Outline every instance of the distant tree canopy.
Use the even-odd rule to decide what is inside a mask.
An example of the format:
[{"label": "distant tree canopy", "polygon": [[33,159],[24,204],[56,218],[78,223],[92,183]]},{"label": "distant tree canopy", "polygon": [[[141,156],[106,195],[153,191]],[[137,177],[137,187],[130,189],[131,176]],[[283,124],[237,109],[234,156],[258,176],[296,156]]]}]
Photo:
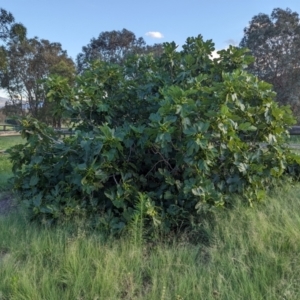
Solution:
[{"label": "distant tree canopy", "polygon": [[91,62],[97,60],[119,64],[122,64],[127,57],[131,55],[138,54],[143,54],[152,53],[155,55],[161,55],[163,49],[162,44],[147,45],[142,37],[137,38],[134,33],[126,29],[121,30],[123,31],[106,31],[99,34],[98,38],[92,38],[89,44],[83,47],[81,53],[77,57],[77,67],[79,73],[88,68]]},{"label": "distant tree canopy", "polygon": [[13,40],[15,41],[19,41],[23,40],[26,36],[26,28],[20,23],[16,23],[13,15],[9,12],[2,8],[0,8],[0,41],[2,41],[2,43],[0,47],[0,65],[2,68],[5,64],[6,58],[5,60],[6,54],[5,47],[6,43]]},{"label": "distant tree canopy", "polygon": [[5,65],[0,68],[0,79],[1,87],[6,90],[10,97],[10,102],[6,104],[8,110],[19,108],[19,113],[23,112],[21,108],[25,105],[27,112],[32,116],[47,123],[54,122],[51,115],[51,105],[46,98],[46,89],[44,83],[44,79],[54,74],[60,75],[66,78],[71,82],[74,78],[75,74],[75,65],[71,58],[67,57],[67,52],[63,50],[60,43],[51,43],[50,41],[36,38],[26,39],[21,42],[10,41],[6,48],[6,60]]},{"label": "distant tree canopy", "polygon": [[6,41],[9,39],[16,39],[14,38],[20,39],[24,39],[26,35],[26,28],[20,23],[15,23],[15,19],[11,13],[2,8],[0,8],[0,38],[2,41]]},{"label": "distant tree canopy", "polygon": [[295,115],[298,115],[298,122],[300,118],[300,21],[298,13],[293,12],[289,9],[284,10],[276,7],[272,12],[270,16],[266,14],[259,14],[253,17],[248,26],[244,30],[244,36],[240,44],[240,46],[249,48],[255,59],[254,63],[249,66],[249,71],[260,78],[272,84],[277,94],[277,101],[283,104],[290,104]]}]

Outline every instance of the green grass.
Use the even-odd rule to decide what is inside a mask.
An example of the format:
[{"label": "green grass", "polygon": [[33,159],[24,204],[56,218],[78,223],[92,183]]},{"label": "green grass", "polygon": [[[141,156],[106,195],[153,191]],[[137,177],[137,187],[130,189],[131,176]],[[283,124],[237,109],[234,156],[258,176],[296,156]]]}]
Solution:
[{"label": "green grass", "polygon": [[7,181],[12,175],[11,167],[11,163],[8,159],[7,155],[4,155],[0,153],[0,192],[5,190],[8,188],[8,184]]},{"label": "green grass", "polygon": [[214,224],[203,223],[203,228],[194,234],[202,237],[198,243],[190,243],[183,237],[167,244],[162,241],[149,244],[135,244],[129,237],[118,240],[105,240],[100,233],[88,231],[83,224],[70,227],[64,226],[53,228],[42,227],[32,223],[28,223],[21,212],[0,218],[0,299],[150,299],[231,299],[299,299],[300,291],[300,213],[300,185],[277,189],[265,202],[251,209],[238,204],[234,210],[216,212]]},{"label": "green grass", "polygon": [[289,139],[292,143],[300,143],[300,135],[291,135]]},{"label": "green grass", "polygon": [[24,143],[24,140],[20,137],[22,136],[5,136],[7,137],[0,136],[0,192],[5,190],[9,188],[8,187],[7,180],[12,176],[11,165],[7,155],[2,153],[1,154],[1,150],[5,150],[17,144]]},{"label": "green grass", "polygon": [[7,125],[6,126],[5,130],[4,130],[4,126],[0,126],[0,131],[6,131],[10,131],[15,130],[15,126],[11,126]]},{"label": "green grass", "polygon": [[24,143],[24,141],[21,136],[0,136],[0,150],[5,150],[17,144]]}]

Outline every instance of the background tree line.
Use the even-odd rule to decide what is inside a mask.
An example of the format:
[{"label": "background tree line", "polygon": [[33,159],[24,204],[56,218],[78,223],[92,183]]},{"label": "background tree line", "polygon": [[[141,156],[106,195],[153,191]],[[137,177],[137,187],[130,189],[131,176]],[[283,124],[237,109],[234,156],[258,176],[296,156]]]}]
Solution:
[{"label": "background tree line", "polygon": [[26,27],[20,23],[16,23],[12,14],[1,8],[0,13],[0,39],[2,43],[0,50],[0,87],[5,90],[9,96],[9,100],[6,104],[3,112],[7,115],[23,115],[28,114],[36,118],[56,127],[60,127],[61,123],[60,118],[54,117],[57,107],[47,99],[47,87],[44,83],[49,76],[58,75],[67,78],[68,82],[74,84],[76,75],[89,67],[91,61],[98,60],[119,64],[123,63],[124,59],[131,55],[139,55],[152,53],[159,56],[162,52],[162,44],[147,45],[142,37],[137,38],[134,33],[126,29],[119,31],[109,31],[100,33],[98,38],[92,38],[89,44],[82,48],[82,53],[78,54],[76,61],[77,64],[70,58],[60,43],[54,42],[36,37],[30,39],[26,35]]},{"label": "background tree line", "polygon": [[[0,87],[5,90],[9,96],[9,101],[3,111],[8,115],[20,115],[27,114],[54,126],[60,126],[61,119],[53,116],[56,108],[54,103],[49,102],[46,96],[46,90],[45,79],[52,75],[61,75],[74,84],[76,75],[89,68],[92,61],[99,60],[122,65],[127,57],[134,55],[152,54],[159,57],[163,51],[162,44],[147,45],[142,37],[136,37],[134,33],[126,29],[101,32],[97,38],[92,38],[89,44],[84,46],[74,62],[63,49],[61,44],[36,37],[30,39],[26,35],[26,27],[20,23],[16,23],[13,15],[2,8],[0,14],[0,39],[2,43],[0,50]],[[253,17],[248,26],[244,30],[244,36],[239,47],[245,47],[249,49],[254,58],[253,63],[247,68],[249,72],[272,84],[277,95],[277,102],[291,105],[293,111],[300,122],[300,21],[299,14],[288,9],[275,8],[270,16],[266,14],[259,14]]]},{"label": "background tree line", "polygon": [[244,36],[240,44],[241,47],[246,47],[250,49],[251,53],[255,59],[253,63],[249,66],[248,71],[262,79],[272,84],[277,95],[276,99],[281,104],[289,104],[298,120],[300,122],[300,23],[299,14],[288,9],[284,10],[276,7],[272,12],[270,16],[266,14],[259,14],[253,17],[248,26],[244,30]]}]

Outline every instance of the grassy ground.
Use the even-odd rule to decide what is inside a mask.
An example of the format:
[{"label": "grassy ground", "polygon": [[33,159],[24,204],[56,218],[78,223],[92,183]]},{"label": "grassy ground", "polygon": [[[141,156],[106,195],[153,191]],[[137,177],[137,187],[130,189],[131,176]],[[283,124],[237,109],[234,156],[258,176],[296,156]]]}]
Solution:
[{"label": "grassy ground", "polygon": [[291,143],[300,143],[300,136],[298,135],[294,135],[290,136],[290,139],[289,139]]},{"label": "grassy ground", "polygon": [[103,238],[100,233],[91,232],[85,228],[83,224],[74,227],[42,228],[32,223],[28,223],[20,212],[0,219],[0,299],[154,299],[254,299],[299,299],[300,291],[299,279],[300,275],[300,204],[299,199],[300,185],[278,190],[262,204],[253,209],[239,205],[232,211],[223,211],[216,214],[215,225],[204,223],[203,228],[196,233],[202,236],[201,242],[192,244],[182,239],[167,244],[161,241],[156,244],[135,244],[129,237],[120,240],[108,241]]},{"label": "grassy ground", "polygon": [[7,180],[12,176],[11,167],[11,163],[8,161],[7,156],[0,153],[0,192],[6,190],[8,187]]},{"label": "grassy ground", "polygon": [[129,236],[119,240],[105,239],[100,232],[92,232],[82,223],[78,222],[58,227],[44,227],[28,222],[22,210],[0,217],[0,299],[28,299],[32,300],[49,299],[95,299],[116,300],[121,299],[186,300],[211,299],[246,300],[273,299],[298,300],[300,293],[300,200],[300,184],[293,186],[287,184],[273,192],[265,201],[252,208],[245,207],[238,203],[232,211],[216,211],[213,223],[203,221],[203,226],[194,232],[193,242],[188,241],[184,235],[171,239],[166,243],[162,238],[154,243],[137,243]]},{"label": "grassy ground", "polygon": [[11,126],[7,124],[6,125],[5,130],[4,130],[4,126],[0,125],[0,131],[9,131],[15,130],[16,127],[12,125]]},{"label": "grassy ground", "polygon": [[8,188],[7,180],[12,176],[11,168],[11,164],[6,154],[1,153],[1,150],[5,150],[15,145],[20,143],[24,143],[24,140],[19,136],[8,136],[6,137],[0,136],[0,193]]},{"label": "grassy ground", "polygon": [[22,136],[0,136],[0,150],[5,150],[17,144],[24,143],[24,140],[20,137]]}]

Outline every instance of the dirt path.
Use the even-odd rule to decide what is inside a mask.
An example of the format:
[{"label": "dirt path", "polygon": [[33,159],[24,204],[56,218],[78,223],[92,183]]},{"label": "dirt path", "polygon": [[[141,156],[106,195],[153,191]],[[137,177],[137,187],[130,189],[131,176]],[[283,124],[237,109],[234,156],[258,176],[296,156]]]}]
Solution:
[{"label": "dirt path", "polygon": [[20,133],[16,132],[0,132],[0,137],[15,136],[20,136]]}]

